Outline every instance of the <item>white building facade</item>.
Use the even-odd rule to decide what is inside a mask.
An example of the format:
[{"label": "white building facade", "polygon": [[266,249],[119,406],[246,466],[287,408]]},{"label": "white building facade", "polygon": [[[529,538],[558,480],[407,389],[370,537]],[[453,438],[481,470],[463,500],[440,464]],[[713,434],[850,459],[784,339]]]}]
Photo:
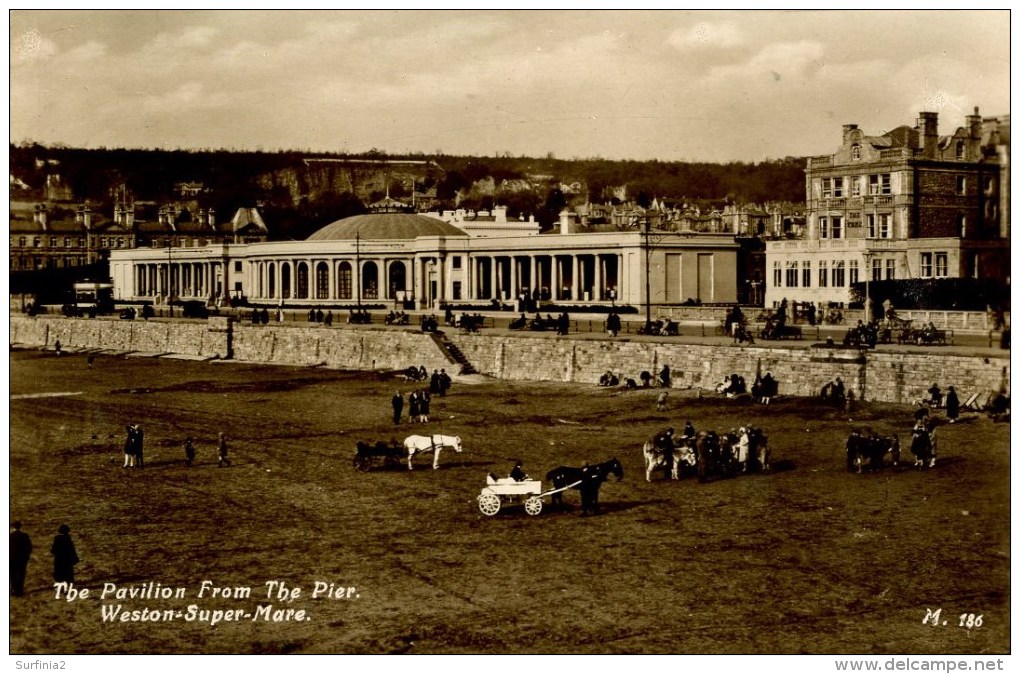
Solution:
[{"label": "white building facade", "polygon": [[324,227],[306,240],[114,251],[109,258],[116,301],[202,300],[217,303],[240,297],[255,305],[352,306],[356,304],[393,306],[410,302],[417,309],[437,309],[441,302],[471,304],[513,301],[523,297],[559,303],[645,306],[647,298],[652,306],[678,305],[692,299],[706,304],[736,302],[736,246],[732,236],[638,231],[540,234],[536,222],[506,222],[458,226],[424,215],[392,213],[355,216]]}]

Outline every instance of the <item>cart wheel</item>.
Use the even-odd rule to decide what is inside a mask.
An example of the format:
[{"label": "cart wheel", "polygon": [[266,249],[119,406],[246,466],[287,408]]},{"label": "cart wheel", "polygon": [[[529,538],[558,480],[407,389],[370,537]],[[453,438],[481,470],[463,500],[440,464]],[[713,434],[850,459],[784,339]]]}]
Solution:
[{"label": "cart wheel", "polygon": [[535,516],[541,513],[542,507],[543,506],[541,498],[537,496],[532,496],[525,501],[524,508],[528,515]]},{"label": "cart wheel", "polygon": [[483,493],[478,496],[478,503],[480,511],[485,515],[492,516],[498,513],[501,505],[499,496],[491,493]]},{"label": "cart wheel", "polygon": [[358,470],[363,472],[367,472],[370,470],[372,461],[369,457],[360,455],[356,455],[353,460],[353,466]]}]

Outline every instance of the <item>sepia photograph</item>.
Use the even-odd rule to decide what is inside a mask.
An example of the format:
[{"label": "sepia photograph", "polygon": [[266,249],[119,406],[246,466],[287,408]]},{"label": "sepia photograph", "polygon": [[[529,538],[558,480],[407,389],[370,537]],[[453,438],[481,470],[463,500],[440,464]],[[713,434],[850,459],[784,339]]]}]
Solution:
[{"label": "sepia photograph", "polygon": [[667,656],[634,662],[655,672],[745,667],[775,671],[1008,671],[1011,661],[1011,480],[1010,9],[952,10],[326,10],[9,10],[9,668],[83,670],[259,665],[254,656],[292,654],[309,671],[376,665],[355,656],[430,655],[420,666],[450,669],[593,666],[592,655]]}]

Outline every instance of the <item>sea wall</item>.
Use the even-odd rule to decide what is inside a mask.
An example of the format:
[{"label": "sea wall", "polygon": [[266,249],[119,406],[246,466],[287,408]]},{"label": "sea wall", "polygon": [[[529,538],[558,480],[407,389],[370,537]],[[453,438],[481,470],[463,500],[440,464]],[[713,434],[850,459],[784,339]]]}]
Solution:
[{"label": "sea wall", "polygon": [[459,368],[453,365],[429,334],[409,330],[367,326],[355,328],[318,326],[302,327],[283,325],[253,326],[235,323],[233,327],[233,357],[238,360],[282,364],[315,365],[344,369],[369,370],[402,370],[411,365],[419,366],[424,365],[429,372],[443,368],[455,373]]},{"label": "sea wall", "polygon": [[568,381],[595,383],[605,371],[636,379],[642,370],[655,374],[669,364],[673,388],[713,388],[733,372],[742,375],[750,386],[756,375],[770,372],[779,382],[780,394],[813,397],[830,380],[839,375],[857,398],[907,404],[926,396],[933,382],[943,387],[954,385],[963,397],[972,392],[995,390],[1009,380],[1009,357],[995,358],[947,355],[933,349],[929,353],[897,352],[862,352],[855,349],[743,347],[605,340],[559,340],[543,338],[488,336],[483,334],[452,337],[461,352],[480,372],[504,379]]},{"label": "sea wall", "polygon": [[229,358],[230,322],[224,318],[214,318],[207,321],[183,321],[95,319],[76,319],[43,315],[34,317],[11,316],[9,342],[15,344],[52,348],[58,340],[64,348],[99,348],[130,352],[168,353],[215,358]]},{"label": "sea wall", "polygon": [[[933,348],[925,352],[815,348],[751,347],[718,346],[670,342],[557,338],[547,335],[449,334],[447,338],[480,373],[507,380],[594,383],[607,371],[637,379],[642,370],[657,374],[666,364],[670,367],[673,387],[712,389],[733,372],[742,375],[750,386],[756,375],[771,371],[782,395],[815,396],[826,382],[839,375],[857,398],[906,404],[924,397],[931,384],[954,385],[964,401],[968,395],[1008,386],[1010,371],[1008,355],[997,357],[950,355]],[[360,370],[401,370],[410,365],[424,365],[429,371],[445,368],[455,375],[460,369],[432,335],[412,330],[379,326],[338,327],[285,325],[252,326],[220,318],[198,321],[130,321],[11,316],[10,343],[49,348],[59,339],[66,348],[97,348],[227,358],[255,362],[319,366]]]}]

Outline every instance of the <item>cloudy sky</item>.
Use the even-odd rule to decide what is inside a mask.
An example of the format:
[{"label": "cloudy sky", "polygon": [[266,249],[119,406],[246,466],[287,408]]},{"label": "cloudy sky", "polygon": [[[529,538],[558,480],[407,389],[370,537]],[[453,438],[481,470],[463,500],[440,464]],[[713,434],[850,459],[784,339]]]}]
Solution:
[{"label": "cloudy sky", "polygon": [[10,17],[10,138],[88,147],[249,148],[480,154],[722,161],[831,153],[839,143],[841,124],[851,122],[874,134],[913,122],[921,109],[940,112],[940,131],[951,132],[976,105],[985,116],[1010,112],[1010,19],[1008,11],[854,12],[520,11],[93,11],[14,11]]}]

